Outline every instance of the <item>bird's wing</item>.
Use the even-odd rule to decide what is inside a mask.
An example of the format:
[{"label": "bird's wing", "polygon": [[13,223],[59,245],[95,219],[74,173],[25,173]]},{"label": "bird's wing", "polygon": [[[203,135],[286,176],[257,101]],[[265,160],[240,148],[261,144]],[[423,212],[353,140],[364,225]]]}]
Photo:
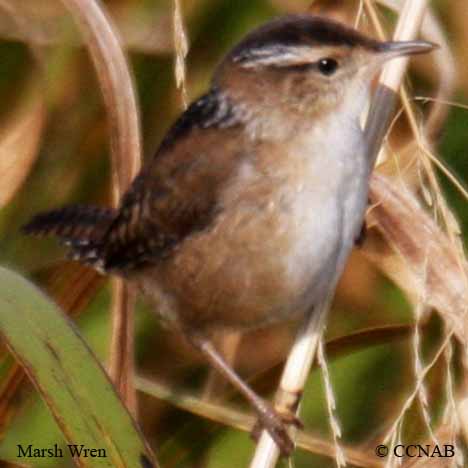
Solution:
[{"label": "bird's wing", "polygon": [[211,223],[218,211],[220,189],[235,171],[243,152],[240,136],[242,128],[228,100],[214,88],[209,93],[193,103],[171,129],[154,158],[146,164],[123,198],[119,212],[104,239],[103,261],[106,270],[130,269],[146,263],[154,263],[170,254],[176,246],[188,236],[203,229]]}]

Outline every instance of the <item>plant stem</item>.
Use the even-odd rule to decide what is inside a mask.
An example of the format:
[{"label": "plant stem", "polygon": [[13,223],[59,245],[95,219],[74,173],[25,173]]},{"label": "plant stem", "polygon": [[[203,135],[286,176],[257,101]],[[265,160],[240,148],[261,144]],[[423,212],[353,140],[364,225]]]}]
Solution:
[{"label": "plant stem", "polygon": [[[288,358],[275,401],[275,405],[279,411],[290,411],[297,412],[301,396],[317,347],[318,342],[324,327],[324,321],[331,297],[329,297],[311,316],[301,330]],[[365,130],[368,158],[371,167],[373,166],[390,123],[398,90],[408,63],[408,59],[402,58],[390,62],[384,69],[380,78],[378,87],[372,102]],[[426,0],[407,0],[402,9],[394,36],[396,40],[411,40],[418,34],[424,15],[426,7]],[[273,468],[276,464],[280,454],[277,446],[267,432],[263,431],[249,468]],[[335,293],[332,287],[331,294]]]},{"label": "plant stem", "polygon": [[[138,107],[131,75],[122,49],[120,40],[110,19],[96,0],[62,0],[77,22],[82,33],[96,70],[109,118],[110,137],[112,164],[112,194],[114,206],[118,205],[120,199],[140,169],[141,163],[141,136]],[[114,279],[112,283],[113,288],[112,311],[112,335],[110,355],[109,373],[124,401],[132,412],[136,412],[134,388],[131,380],[133,376],[133,317],[134,293],[119,279]]]}]

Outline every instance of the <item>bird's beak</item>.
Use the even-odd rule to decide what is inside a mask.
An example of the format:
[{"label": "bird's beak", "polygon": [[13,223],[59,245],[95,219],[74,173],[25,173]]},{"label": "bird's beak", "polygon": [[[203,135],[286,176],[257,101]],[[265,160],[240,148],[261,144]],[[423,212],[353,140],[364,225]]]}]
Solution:
[{"label": "bird's beak", "polygon": [[430,42],[419,40],[413,41],[390,41],[381,43],[378,54],[382,61],[386,61],[394,58],[407,56],[427,53],[439,47],[438,45]]}]

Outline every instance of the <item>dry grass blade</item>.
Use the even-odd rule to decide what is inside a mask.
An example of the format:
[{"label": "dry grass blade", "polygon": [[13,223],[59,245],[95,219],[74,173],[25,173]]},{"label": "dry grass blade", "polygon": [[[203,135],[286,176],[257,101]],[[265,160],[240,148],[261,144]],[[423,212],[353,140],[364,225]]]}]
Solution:
[{"label": "dry grass blade", "polygon": [[0,136],[0,208],[6,205],[19,189],[29,173],[35,161],[39,151],[41,137],[45,122],[45,111],[42,92],[35,83],[25,94],[18,106],[3,124]]},{"label": "dry grass blade", "polygon": [[[44,129],[46,118],[46,111],[43,96],[43,90],[40,83],[35,78],[27,86],[18,107],[4,124],[0,138],[0,179],[2,183],[0,193],[0,208],[6,205],[21,186],[29,173],[39,153],[40,141]],[[27,31],[24,19],[19,12],[17,4],[6,0],[0,0],[0,11],[4,12],[4,17],[9,19],[18,31]],[[41,66],[41,55],[37,48],[30,44],[30,50],[38,65]]]},{"label": "dry grass blade", "polygon": [[464,399],[459,402],[458,407],[459,415],[462,425],[461,429],[462,429],[465,440],[468,440],[468,397],[465,397]]},{"label": "dry grass blade", "polygon": [[[255,421],[253,416],[245,414],[222,403],[213,403],[213,399],[207,400],[205,392],[200,398],[194,397],[192,393],[186,393],[176,388],[142,377],[136,377],[136,387],[141,391],[191,413],[227,426],[246,431],[250,431]],[[403,325],[363,329],[351,334],[335,338],[327,342],[325,346],[328,361],[374,346],[392,342],[410,337],[413,330],[413,326]],[[336,453],[334,444],[328,441],[311,435],[303,431],[299,431],[296,438],[297,446],[309,452],[334,458]],[[346,462],[355,466],[370,467],[378,467],[382,466],[375,458],[373,454],[361,450],[339,445],[344,449]],[[227,392],[217,390],[217,397],[222,397],[223,401],[233,396],[232,390]],[[263,371],[262,375],[268,371],[268,380],[270,380],[271,371],[280,371],[281,361],[276,367]],[[250,382],[261,380],[261,375],[257,374],[249,378]],[[313,365],[318,366],[317,360]]]},{"label": "dry grass blade", "polygon": [[[404,110],[409,121],[414,140],[409,149],[419,157],[419,162],[429,182],[429,188],[420,180],[420,188],[432,205],[433,198],[437,202],[435,207],[441,214],[454,244],[459,230],[458,226],[444,200],[441,191],[434,169],[433,164],[441,170],[464,196],[468,197],[465,189],[447,167],[430,150],[431,146],[430,139],[436,136],[439,132],[441,124],[447,112],[443,105],[450,96],[454,90],[456,69],[453,56],[448,43],[437,20],[429,9],[421,25],[422,32],[427,38],[440,45],[440,49],[431,54],[439,71],[440,81],[436,97],[430,100],[437,105],[433,106],[422,131],[419,124],[408,91],[403,84],[400,93]],[[393,81],[394,77],[388,76],[382,76],[381,83],[378,89],[373,111],[377,112],[376,117],[383,116],[382,107],[378,104],[386,104],[389,109],[394,101],[394,97],[386,82],[388,78]],[[366,9],[381,40],[387,39],[374,7],[370,1],[366,0]],[[396,0],[379,0],[380,3],[397,10],[401,7],[402,1]],[[368,130],[371,135],[375,132],[370,127]],[[395,88],[390,81],[390,89]],[[375,140],[380,140],[382,135]],[[464,258],[463,253],[459,257]]]},{"label": "dry grass blade", "polygon": [[[421,325],[423,317],[427,315],[426,299],[424,294],[421,294],[414,308],[415,322],[414,333],[412,343],[414,362],[414,371],[416,379],[421,379],[424,367],[424,362],[422,352],[422,342]],[[418,399],[421,413],[425,425],[425,429],[430,436],[433,443],[437,446],[438,442],[432,428],[432,424],[427,386],[422,381],[418,394]],[[427,269],[425,269],[423,273],[423,286],[420,288],[422,293],[426,293],[426,273]]]},{"label": "dry grass blade", "polygon": [[328,366],[323,347],[323,340],[321,339],[318,346],[317,353],[317,360],[322,372],[322,376],[324,384],[327,410],[329,422],[333,438],[335,452],[334,457],[337,468],[340,468],[346,466],[346,461],[340,441],[342,433],[340,424],[336,415],[336,401],[329,373]]},{"label": "dry grass blade", "polygon": [[186,72],[185,58],[188,52],[188,40],[184,29],[183,18],[181,7],[180,0],[174,0],[174,16],[173,20],[175,55],[175,74],[177,87],[181,90],[182,100],[185,109],[187,106]]},{"label": "dry grass blade", "polygon": [[442,423],[440,427],[438,437],[440,441],[441,436],[444,442],[449,441],[454,448],[455,455],[452,465],[460,467],[464,466],[465,456],[459,444],[459,434],[461,433],[462,425],[462,421],[466,421],[460,411],[460,406],[457,407],[455,392],[454,377],[452,370],[454,344],[452,343],[447,347],[444,354],[445,362],[446,382],[445,386],[447,403],[445,409]]},{"label": "dry grass blade", "polygon": [[[466,346],[468,336],[466,318],[468,291],[467,261],[459,237],[459,226],[444,199],[432,165],[433,163],[444,172],[465,197],[466,195],[464,188],[431,152],[429,138],[436,133],[442,113],[435,108],[429,117],[428,122],[422,131],[418,123],[407,93],[403,90],[402,95],[404,106],[415,140],[415,152],[420,155],[421,166],[429,183],[429,187],[422,186],[425,194],[435,201],[434,206],[435,216],[440,215],[445,228],[446,234],[438,227],[437,220],[426,214],[413,194],[405,188],[390,193],[390,184],[384,185],[382,179],[373,182],[373,196],[379,218],[377,223],[384,236],[398,254],[399,271],[405,271],[405,275],[396,274],[395,258],[380,258],[380,265],[412,298],[418,295],[424,283],[422,273],[427,266],[430,283],[428,285],[429,305],[436,308],[447,323],[449,332],[444,346],[450,347],[450,337],[454,332],[459,340]],[[441,64],[440,57],[449,56],[445,63],[447,67],[447,77],[441,72],[442,80],[436,101],[444,102],[446,94],[453,88],[454,78],[453,56],[445,50],[444,54],[438,53],[440,68]],[[435,26],[436,22],[432,20],[432,33],[441,36],[440,29]],[[443,49],[448,49],[448,45],[443,41]],[[464,359],[466,367],[467,358],[465,354]],[[450,387],[449,393],[454,393]]]},{"label": "dry grass blade", "polygon": [[[59,264],[44,272],[47,276],[45,287],[47,292],[67,315],[72,317],[78,315],[87,306],[99,289],[105,283],[105,278],[89,267],[71,262],[60,262]],[[71,283],[74,288],[69,288]]]},{"label": "dry grass blade", "polygon": [[110,355],[108,369],[110,376],[127,406],[133,415],[137,416],[137,403],[135,391],[132,380],[134,365],[134,318],[135,292],[120,279],[114,279],[112,293],[112,321],[111,344]]},{"label": "dry grass blade", "polygon": [[[206,419],[231,427],[241,430],[250,432],[254,426],[256,420],[254,416],[243,413],[233,408],[229,408],[224,405],[214,403],[210,403],[201,398],[197,398],[179,391],[178,390],[142,377],[136,377],[135,381],[137,388],[141,391],[159,399],[170,402],[177,407]],[[322,455],[331,458],[335,458],[335,447],[333,443],[311,435],[301,430],[297,435],[297,443],[298,447],[316,454]],[[383,465],[376,460],[375,454],[348,447],[342,447],[344,456],[347,463],[360,467],[377,468]]]},{"label": "dry grass blade", "polygon": [[[441,299],[440,294],[446,298],[444,303],[437,301],[437,308],[448,325],[448,337],[445,343],[446,349],[450,348],[449,338],[455,332],[462,343],[466,345],[466,305],[453,303],[453,299],[466,300],[468,288],[467,262],[459,236],[460,231],[458,223],[446,203],[441,192],[432,164],[442,170],[466,198],[466,192],[464,188],[448,170],[431,152],[429,138],[437,134],[438,122],[443,114],[434,107],[423,130],[418,123],[407,93],[403,91],[402,95],[404,106],[415,140],[416,147],[413,151],[420,156],[421,166],[424,170],[430,186],[421,185],[423,192],[430,201],[434,201],[434,219],[427,217],[422,225],[414,224],[413,216],[412,234],[408,231],[403,239],[391,234],[394,249],[402,253],[408,250],[408,241],[404,247],[402,242],[413,236],[413,246],[417,250],[427,248],[427,242],[419,243],[420,235],[425,241],[428,232],[438,232],[439,237],[434,237],[433,242],[439,244],[440,250],[437,254],[442,254],[445,261],[453,262],[451,267],[455,269],[455,275],[459,290],[454,290],[451,280],[454,273],[452,269],[449,281],[444,284],[437,284],[438,288],[430,293]],[[438,102],[439,106],[450,97],[449,93],[453,87],[455,70],[454,61],[445,40],[439,40],[442,44],[442,52],[437,53],[441,78],[438,95],[434,100]],[[402,275],[398,275],[401,286],[414,297],[421,288],[421,253],[418,260],[413,257],[405,258],[406,263],[399,271],[406,271],[405,275],[408,281],[401,282]],[[433,271],[445,267],[451,268],[445,263],[438,263],[440,256],[433,256],[428,253],[428,261]],[[442,35],[436,21],[431,20],[432,26],[430,31],[437,36]],[[441,216],[447,234],[444,235],[437,225],[437,215]],[[456,407],[455,401],[445,408],[453,413],[453,418],[457,418],[458,414],[451,406]],[[452,379],[448,378],[448,394],[453,396]],[[439,277],[445,277],[446,269],[439,271]],[[394,261],[389,273],[395,272]],[[415,277],[415,271],[419,269],[419,278]],[[454,431],[458,432],[455,422],[453,426]],[[387,258],[386,266],[388,271],[389,262]],[[447,57],[443,63],[441,57]],[[414,226],[421,227],[415,231]],[[413,204],[418,205],[415,198]],[[444,65],[447,69],[446,75]]]},{"label": "dry grass blade", "polygon": [[[322,335],[325,324],[325,319],[332,297],[327,297],[322,303],[318,305],[308,321],[302,325],[295,342],[288,356],[275,399],[275,407],[279,412],[295,414],[299,407],[303,389],[313,363],[319,341]],[[266,468],[275,466],[280,454],[277,446],[269,434],[264,430],[261,435],[254,455],[250,464],[250,468]],[[331,295],[336,288],[332,287],[330,291]]]},{"label": "dry grass blade", "polygon": [[24,383],[29,383],[29,381],[22,366],[15,361],[3,381],[0,390],[0,438],[4,435],[8,427],[10,422],[19,409],[19,405],[14,403],[18,400],[18,391]]},{"label": "dry grass blade", "polygon": [[[132,79],[118,36],[109,19],[97,2],[93,0],[63,0],[78,22],[97,71],[98,78],[102,89],[109,118],[113,174],[113,196],[114,204],[118,204],[121,196],[141,168],[141,141],[139,115]],[[136,400],[132,387],[131,380],[133,373],[133,320],[134,294],[119,279],[115,279],[113,291],[113,304],[112,345],[110,363],[111,375],[128,407],[136,411],[134,404]]]},{"label": "dry grass blade", "polygon": [[135,293],[133,289],[129,288],[121,281],[115,281],[113,285],[112,310],[113,324],[112,322],[111,351],[109,362],[109,373],[113,381],[126,403],[128,408],[135,414],[137,413],[137,404],[136,395],[132,378],[134,370],[134,315]]},{"label": "dry grass blade", "polygon": [[[451,349],[451,338],[454,333],[464,346],[465,352],[463,358],[466,367],[467,360],[466,345],[468,335],[466,315],[467,311],[468,289],[466,285],[466,276],[468,268],[466,261],[461,264],[459,253],[448,236],[444,234],[434,221],[420,205],[416,197],[402,184],[388,180],[382,176],[374,175],[371,185],[371,199],[379,201],[371,212],[372,217],[387,242],[398,255],[398,260],[403,263],[408,275],[395,274],[402,268],[395,269],[395,262],[378,254],[371,255],[385,272],[404,290],[412,297],[427,284],[424,303],[438,310],[448,325],[445,339],[430,364],[418,372],[415,390],[407,399],[389,435],[395,436],[407,411],[424,386],[424,380],[428,373],[444,353]],[[450,419],[458,418],[452,380],[449,376],[447,383],[448,407]],[[454,431],[453,440],[459,431],[458,424],[454,419],[451,426]],[[446,364],[450,374],[450,360]]]},{"label": "dry grass blade", "polygon": [[114,200],[118,202],[122,193],[128,186],[140,169],[141,161],[141,143],[139,114],[132,79],[125,56],[120,45],[120,40],[109,18],[95,0],[63,0],[77,21],[79,25],[96,68],[98,78],[104,97],[109,117],[111,146],[113,160],[114,194]]},{"label": "dry grass blade", "polygon": [[[389,128],[395,107],[398,90],[402,82],[403,76],[408,62],[408,58],[402,58],[388,63],[384,68],[378,83],[377,89],[373,98],[366,123],[365,133],[367,138],[367,142],[368,156],[369,160],[376,161],[384,138]],[[394,37],[395,40],[409,40],[414,38],[418,34],[426,8],[426,2],[423,0],[416,0],[412,2],[406,0],[400,15],[400,20],[397,26]],[[366,0],[366,10],[370,12],[375,12],[371,0]]]},{"label": "dry grass blade", "polygon": [[[55,46],[62,43],[64,32],[68,30],[69,16],[60,0],[46,0],[39,2],[31,2],[27,0],[0,0],[0,37],[8,40],[21,41],[36,47]],[[168,54],[173,52],[174,46],[171,34],[171,15],[156,11],[152,14],[141,15],[141,6],[137,3],[128,8],[120,9],[119,6],[109,5],[111,11],[119,30],[122,34],[122,41],[125,48],[149,54]],[[16,14],[21,16],[22,27],[9,15],[1,14],[2,10],[8,12],[14,8]],[[66,37],[74,45],[79,46],[84,42],[80,36]]]},{"label": "dry grass blade", "polygon": [[[303,387],[315,354],[317,344],[323,329],[323,317],[329,304],[329,299],[314,313],[310,322],[300,334],[289,355],[280,385],[276,403],[277,407],[287,411],[297,408],[298,397]],[[375,161],[385,135],[390,124],[396,95],[406,69],[408,59],[399,59],[391,62],[384,68],[378,89],[373,99],[365,131],[369,161]],[[427,3],[423,0],[407,0],[404,5],[396,29],[395,40],[411,40],[418,34]],[[261,437],[250,468],[270,468],[276,465],[279,455],[278,448],[264,430]],[[333,294],[334,286],[330,292]]]},{"label": "dry grass blade", "polygon": [[[412,298],[420,288],[423,273],[427,263],[426,279],[427,285],[425,300],[427,305],[440,311],[449,323],[460,340],[466,342],[468,331],[465,314],[467,309],[468,293],[464,277],[468,269],[468,264],[464,265],[464,271],[460,269],[460,258],[450,241],[427,212],[423,209],[416,196],[402,184],[377,174],[372,177],[370,195],[373,207],[370,213],[370,222],[376,226],[397,255],[378,249],[373,249],[371,243],[363,252],[382,269]],[[401,260],[405,263],[408,275],[400,275],[398,265]]]},{"label": "dry grass blade", "polygon": [[[415,457],[406,461],[406,462],[402,464],[403,468],[446,468],[451,467],[456,468],[464,466],[460,461],[461,450],[457,450],[451,437],[451,430],[446,426],[440,428],[436,435],[439,442],[438,448],[443,456],[447,450],[447,457],[442,456],[426,457],[427,456],[419,457]],[[431,441],[427,441],[427,444],[432,450],[436,449]],[[423,443],[422,446],[424,447],[427,445]],[[454,453],[450,453],[452,449]]]},{"label": "dry grass blade", "polygon": [[385,344],[404,339],[410,337],[413,331],[413,326],[409,325],[392,325],[388,326],[378,327],[360,330],[353,333],[336,338],[326,343],[326,353],[329,358],[336,358],[340,356],[346,356],[354,352],[360,351],[369,347]]},{"label": "dry grass blade", "polygon": [[[437,71],[438,84],[437,93],[432,107],[424,127],[425,131],[429,138],[437,136],[444,122],[447,115],[447,108],[441,104],[448,98],[453,95],[456,83],[457,75],[457,67],[455,62],[455,58],[442,27],[430,8],[425,15],[421,27],[421,34],[424,38],[433,42],[439,45],[439,50],[431,54],[431,58],[434,62],[435,67]],[[378,0],[379,3],[397,12],[401,10],[403,0]],[[385,37],[384,36],[371,3],[367,2],[367,8],[373,24],[377,29],[381,38]]]},{"label": "dry grass blade", "polygon": [[[397,189],[380,177],[374,176],[371,185],[371,198],[373,203],[372,216],[377,215],[374,220],[386,239],[405,261],[405,275],[399,275],[398,283],[407,291],[410,284],[412,298],[425,297],[424,305],[430,304],[429,297],[444,295],[448,291],[441,291],[445,286],[460,299],[466,299],[466,263],[457,238],[456,222],[443,197],[431,163],[428,139],[429,132],[435,135],[441,113],[433,114],[431,126],[428,130],[422,133],[418,124],[407,92],[403,89],[402,96],[405,110],[418,148],[422,156],[419,160],[429,183],[429,188],[424,186],[424,193],[436,202],[434,206],[436,212],[441,214],[448,233],[448,237],[437,231],[437,225],[421,208],[415,197],[399,182],[393,181],[393,185],[401,185]],[[368,120],[370,124],[367,128],[370,152],[368,156],[376,158],[390,117],[389,108],[393,109],[397,92],[402,76],[402,69],[386,67],[382,75]],[[430,429],[431,423],[428,410],[424,405],[424,378],[450,342],[451,333],[449,333],[434,360],[423,371],[416,357],[417,384],[416,388],[406,401],[387,438],[392,444],[400,438],[403,418],[415,398],[419,396],[423,405],[423,413],[426,424]],[[404,4],[408,20],[406,27],[401,27],[407,34],[396,34],[399,39],[409,39],[420,26],[426,6],[423,0]],[[459,307],[451,308],[448,303],[435,306],[450,324],[450,330],[455,330],[454,326],[458,328],[459,338],[466,343],[466,331],[463,326],[465,311]],[[384,36],[371,2],[366,0],[366,6],[381,37]],[[452,84],[449,79],[442,87],[441,95],[445,94]],[[449,276],[448,284],[440,283],[441,276]],[[435,253],[440,254],[441,248],[446,256],[435,258]],[[411,229],[401,229],[402,224],[411,225]],[[394,460],[388,459],[388,466],[393,466]],[[453,268],[457,274],[453,284]],[[447,275],[447,269],[451,266],[452,272]],[[412,281],[402,281],[403,277],[407,280],[410,275]],[[383,206],[388,209],[382,214]]]}]

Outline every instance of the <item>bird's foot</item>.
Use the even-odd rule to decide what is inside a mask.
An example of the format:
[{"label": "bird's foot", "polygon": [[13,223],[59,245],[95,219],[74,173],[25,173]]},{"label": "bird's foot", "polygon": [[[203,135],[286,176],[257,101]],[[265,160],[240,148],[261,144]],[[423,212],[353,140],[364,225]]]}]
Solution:
[{"label": "bird's foot", "polygon": [[294,414],[290,412],[286,413],[279,412],[269,405],[266,402],[258,412],[258,419],[253,429],[251,434],[254,439],[258,440],[263,429],[266,429],[280,450],[282,456],[289,457],[294,449],[294,444],[288,432],[287,427],[290,426],[294,426],[297,428],[302,429],[303,425],[299,418]]}]

